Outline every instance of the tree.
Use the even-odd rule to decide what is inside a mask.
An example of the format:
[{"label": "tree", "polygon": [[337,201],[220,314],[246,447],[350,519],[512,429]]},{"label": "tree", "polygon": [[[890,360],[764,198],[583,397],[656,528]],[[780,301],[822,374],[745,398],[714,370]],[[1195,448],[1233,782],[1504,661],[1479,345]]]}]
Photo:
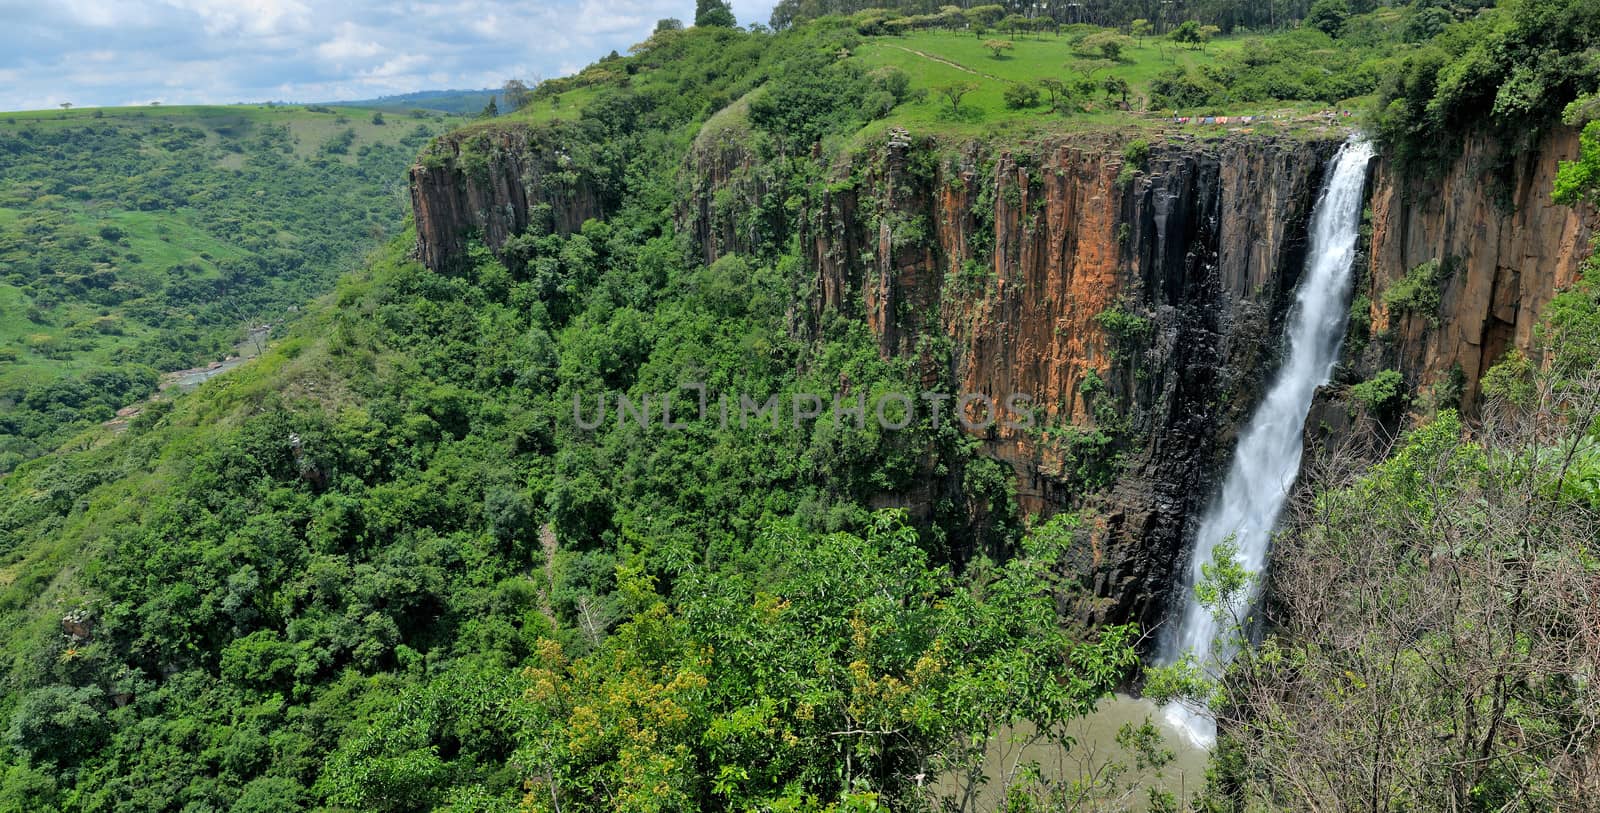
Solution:
[{"label": "tree", "polygon": [[1044,90],[1048,97],[1050,112],[1057,112],[1068,98],[1068,87],[1066,82],[1052,78],[1039,79],[1038,85]]},{"label": "tree", "polygon": [[1220,27],[1213,25],[1202,25],[1198,30],[1199,43],[1203,51],[1209,43],[1216,35],[1220,33]]},{"label": "tree", "polygon": [[371,120],[371,124],[381,126],[387,124],[381,111],[374,111]]},{"label": "tree", "polygon": [[1153,29],[1149,20],[1143,18],[1139,18],[1132,21],[1130,25],[1130,32],[1136,39],[1141,46],[1143,38],[1151,34]]},{"label": "tree", "polygon": [[964,96],[976,90],[976,85],[972,83],[955,83],[934,87],[935,93],[946,100],[950,106],[953,115],[959,115],[961,102]]},{"label": "tree", "polygon": [[478,118],[485,119],[491,119],[498,116],[499,112],[495,97],[492,95],[484,109],[480,113]]},{"label": "tree", "polygon": [[1002,58],[1002,51],[1014,50],[1014,43],[1008,40],[991,39],[984,42],[982,46],[992,52],[993,58],[998,59]]},{"label": "tree", "polygon": [[522,80],[513,78],[506,81],[502,89],[502,96],[506,101],[507,109],[512,112],[522,109],[532,100],[532,92],[528,84]]},{"label": "tree", "polygon": [[992,27],[1005,16],[1005,7],[998,4],[992,4],[972,7],[965,12],[967,19],[977,26]]},{"label": "tree", "polygon": [[1187,20],[1172,30],[1169,36],[1171,40],[1177,43],[1189,45],[1192,49],[1197,48],[1201,41],[1200,24],[1193,20]]},{"label": "tree", "polygon": [[1086,55],[1095,56],[1114,62],[1121,60],[1123,51],[1127,48],[1130,41],[1127,37],[1112,31],[1102,31],[1089,35],[1078,43],[1078,51]]},{"label": "tree", "polygon": [[1039,92],[1036,87],[1020,83],[1016,83],[1007,87],[1003,95],[1007,107],[1011,109],[1024,109],[1036,106],[1039,100]]},{"label": "tree", "polygon": [[675,31],[681,31],[684,27],[682,21],[675,18],[661,18],[657,23],[652,34],[657,34]]},{"label": "tree", "polygon": [[696,4],[695,27],[719,27],[732,28],[738,24],[727,0],[697,0]]},{"label": "tree", "polygon": [[69,102],[63,102],[59,104],[63,110],[70,110],[74,103]]},{"label": "tree", "polygon": [[92,687],[74,687],[56,684],[37,689],[22,696],[7,734],[11,744],[37,762],[69,766],[88,754],[107,733],[108,726],[103,715],[95,707],[95,703],[103,698],[103,694]]},{"label": "tree", "polygon": [[1121,77],[1109,76],[1102,83],[1102,88],[1108,97],[1113,96],[1120,96],[1120,102],[1123,107],[1127,107],[1127,96],[1130,90],[1129,85],[1125,79]]},{"label": "tree", "polygon": [[1318,0],[1311,7],[1304,20],[1305,24],[1335,38],[1340,35],[1351,13],[1347,0]]},{"label": "tree", "polygon": [[1020,14],[1009,14],[997,23],[997,27],[1006,31],[1015,32],[1028,30],[1032,28],[1032,22],[1030,18]]}]

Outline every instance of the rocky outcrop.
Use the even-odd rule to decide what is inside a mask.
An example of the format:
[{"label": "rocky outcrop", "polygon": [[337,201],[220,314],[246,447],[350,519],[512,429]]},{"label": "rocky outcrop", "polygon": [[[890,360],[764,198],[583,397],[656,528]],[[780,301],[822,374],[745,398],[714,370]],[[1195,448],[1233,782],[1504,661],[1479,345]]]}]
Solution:
[{"label": "rocky outcrop", "polygon": [[465,254],[469,236],[476,234],[490,249],[499,252],[510,237],[529,231],[567,233],[578,230],[587,219],[603,217],[609,206],[599,192],[599,184],[571,157],[559,127],[536,127],[521,123],[497,123],[454,132],[438,139],[425,150],[410,170],[410,186],[419,260],[433,269],[446,268]]},{"label": "rocky outcrop", "polygon": [[751,144],[745,113],[745,103],[741,101],[716,115],[704,125],[695,140],[679,180],[680,192],[674,220],[678,231],[688,235],[707,266],[726,254],[753,254],[761,244],[778,245],[788,233],[791,219],[772,195],[776,187],[772,166],[760,160]]},{"label": "rocky outcrop", "polygon": [[[1398,368],[1415,388],[1431,387],[1448,378],[1461,385],[1459,403],[1470,411],[1478,400],[1477,380],[1510,346],[1536,352],[1533,332],[1553,295],[1573,283],[1588,252],[1595,219],[1593,209],[1575,209],[1552,203],[1551,192],[1559,161],[1578,157],[1578,134],[1574,128],[1559,128],[1544,135],[1535,149],[1507,157],[1488,136],[1471,136],[1462,155],[1442,178],[1406,178],[1386,162],[1380,162],[1371,193],[1370,299],[1373,334],[1381,339],[1362,362],[1367,373],[1386,367]],[[1387,305],[1383,294],[1415,268],[1431,261],[1441,263],[1437,312],[1404,310]]]}]

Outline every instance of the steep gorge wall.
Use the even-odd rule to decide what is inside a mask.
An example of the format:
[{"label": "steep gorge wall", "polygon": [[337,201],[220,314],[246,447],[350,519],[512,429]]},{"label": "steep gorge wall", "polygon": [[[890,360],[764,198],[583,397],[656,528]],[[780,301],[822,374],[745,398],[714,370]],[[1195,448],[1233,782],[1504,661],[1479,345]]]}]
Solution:
[{"label": "steep gorge wall", "polygon": [[[1377,341],[1362,363],[1368,373],[1394,366],[1417,388],[1427,387],[1458,374],[1462,385],[1461,404],[1471,410],[1477,401],[1479,376],[1511,347],[1535,351],[1534,331],[1553,295],[1574,282],[1587,255],[1596,218],[1592,208],[1575,209],[1552,203],[1551,194],[1559,162],[1578,157],[1578,131],[1565,127],[1547,133],[1533,149],[1511,156],[1505,173],[1494,171],[1502,162],[1501,147],[1482,135],[1469,138],[1464,152],[1440,178],[1407,178],[1380,160],[1371,195],[1370,314]],[[1383,293],[1417,266],[1435,260],[1450,272],[1440,288],[1438,313],[1403,312],[1385,305]]]},{"label": "steep gorge wall", "polygon": [[[992,427],[981,437],[987,454],[1012,466],[1025,511],[1042,513],[1087,506],[1101,519],[1077,565],[1099,602],[1082,610],[1089,618],[1155,620],[1192,524],[1208,499],[1235,429],[1275,360],[1280,323],[1303,261],[1305,225],[1335,142],[1258,139],[1209,144],[1185,141],[1156,146],[1142,172],[1124,174],[1123,144],[1113,138],[1095,137],[1022,144],[992,153],[976,143],[930,160],[938,145],[896,138],[834,170],[840,179],[812,203],[801,241],[815,275],[814,310],[839,310],[869,322],[884,354],[915,357],[922,365],[924,383],[959,393],[982,393],[998,401],[1022,392],[1040,406],[1043,432]],[[1112,432],[1123,460],[1108,484],[1084,476],[1084,468],[1103,464],[1079,443],[1097,432]],[[947,341],[947,354],[929,347]]]},{"label": "steep gorge wall", "polygon": [[[980,436],[985,453],[1013,468],[1024,510],[1043,513],[1086,506],[1099,518],[1076,569],[1098,600],[1080,611],[1092,619],[1153,621],[1159,617],[1179,558],[1224,468],[1236,432],[1279,359],[1282,323],[1305,259],[1305,226],[1338,136],[1316,141],[1255,136],[1212,142],[1178,139],[1154,145],[1142,171],[1124,171],[1124,142],[1112,136],[1081,136],[1012,144],[941,144],[896,133],[833,164],[801,204],[799,223],[778,197],[772,169],[756,159],[736,126],[701,133],[681,176],[676,222],[704,262],[785,242],[796,228],[813,286],[810,307],[813,327],[831,311],[868,322],[884,355],[917,359],[924,386],[956,393],[1027,394],[1040,406],[1041,432],[994,427]],[[1396,366],[1413,386],[1426,386],[1461,369],[1465,405],[1476,397],[1476,377],[1510,345],[1529,348],[1534,327],[1554,291],[1571,283],[1586,252],[1593,216],[1548,203],[1556,163],[1577,154],[1576,133],[1563,129],[1512,162],[1507,183],[1490,176],[1494,147],[1476,139],[1446,176],[1432,181],[1401,177],[1380,158],[1369,186],[1371,235],[1362,265],[1374,340],[1346,363],[1354,376]],[[493,250],[528,227],[567,232],[607,210],[598,181],[571,172],[557,139],[516,127],[443,139],[411,172],[420,257],[432,267],[444,267],[465,251],[464,234],[475,229]],[[1382,293],[1414,267],[1434,258],[1453,260],[1437,314],[1390,312]],[[1099,462],[1078,441],[1110,432],[1119,458],[1108,479],[1084,475]],[[1312,417],[1343,415],[1344,405],[1324,400]],[[888,495],[902,505],[930,497],[926,495]]]}]

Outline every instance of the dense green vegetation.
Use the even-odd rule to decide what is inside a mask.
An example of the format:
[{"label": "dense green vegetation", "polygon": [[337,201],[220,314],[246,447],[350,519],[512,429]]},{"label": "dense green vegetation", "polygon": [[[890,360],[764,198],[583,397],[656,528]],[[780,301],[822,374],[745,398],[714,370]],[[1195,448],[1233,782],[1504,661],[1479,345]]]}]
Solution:
[{"label": "dense green vegetation", "polygon": [[1365,12],[1381,4],[1368,0],[1354,4],[1289,0],[1202,0],[1175,8],[1150,0],[1104,0],[1063,8],[1050,8],[1050,13],[1040,14],[1040,5],[1014,0],[997,3],[946,4],[931,0],[780,0],[769,19],[773,27],[780,29],[797,22],[833,15],[850,15],[870,9],[880,16],[905,19],[905,28],[954,28],[972,26],[1012,31],[1052,31],[1064,24],[1084,23],[1106,27],[1131,28],[1141,23],[1146,33],[1164,34],[1186,22],[1214,26],[1228,34],[1239,28],[1274,31],[1293,27],[1301,21],[1319,19],[1333,13],[1348,17],[1352,5]]},{"label": "dense green vegetation", "polygon": [[[1015,541],[1008,479],[953,428],[888,433],[825,415],[797,430],[760,423],[720,432],[713,422],[678,432],[616,419],[585,431],[572,418],[574,396],[669,391],[687,376],[733,392],[828,391],[842,379],[868,391],[909,384],[901,364],[881,361],[860,324],[842,323],[806,344],[783,330],[787,262],[755,267],[738,258],[698,269],[674,252],[636,252],[627,214],[550,245],[568,275],[591,281],[558,321],[535,280],[484,256],[460,276],[439,275],[403,260],[404,238],[369,272],[353,277],[272,353],[163,412],[151,412],[108,446],[24,464],[5,484],[6,611],[17,629],[7,649],[13,762],[3,790],[18,807],[295,809],[302,804],[390,810],[440,804],[512,806],[525,780],[549,783],[572,810],[586,797],[744,802],[834,800],[847,793],[913,798],[906,766],[936,770],[1020,718],[1047,724],[1079,715],[1125,675],[1133,654],[1126,630],[1085,638],[1057,625],[1054,608],[1072,591],[1047,566],[1073,546],[1077,532],[1059,520],[1001,569],[972,563],[959,583],[951,575],[955,541],[984,540],[997,552]],[[926,535],[865,507],[868,496],[905,489],[933,469],[955,473],[953,489]],[[818,760],[841,749],[854,755],[855,773],[839,774]],[[989,529],[958,526],[974,505],[988,502]],[[662,740],[630,741],[638,726],[661,726]],[[78,580],[53,582],[62,567],[88,567]],[[772,641],[771,658],[737,643]]]},{"label": "dense green vegetation", "polygon": [[374,124],[371,111],[228,107],[96,110],[0,116],[0,401],[0,474],[154,391],[158,372],[204,364],[230,351],[249,324],[283,321],[289,309],[327,290],[340,273],[355,267],[364,251],[398,229],[405,207],[400,185],[406,165],[424,142],[447,126],[429,118],[394,117],[389,125]]},{"label": "dense green vegetation", "polygon": [[[698,265],[668,219],[675,170],[700,118],[749,88],[761,63],[813,119],[752,112],[779,153],[801,132],[826,134],[860,126],[849,106],[879,81],[847,66],[814,78],[836,29],[788,35],[779,51],[730,29],[679,32],[627,88],[602,88],[571,127],[576,168],[609,179],[614,214],[567,237],[536,230],[515,239],[504,265],[483,250],[446,275],[407,261],[409,234],[313,308],[261,359],[185,398],[156,405],[107,443],[26,463],[4,481],[3,535],[9,753],[0,798],[21,809],[511,809],[521,800],[571,809],[859,805],[928,799],[913,773],[983,776],[985,745],[1025,718],[1055,741],[1133,666],[1132,631],[1061,626],[1055,611],[1079,589],[1054,575],[1083,533],[1064,519],[1029,536],[1021,533],[1009,475],[953,424],[926,417],[897,433],[825,412],[800,424],[695,422],[681,432],[613,417],[585,430],[573,408],[619,392],[637,402],[700,380],[716,395],[858,392],[919,391],[908,362],[882,359],[864,324],[840,318],[797,332],[790,312],[809,284],[787,229],[768,234],[754,255]],[[917,529],[870,501],[930,484]],[[809,162],[791,161],[779,189],[819,183]],[[1064,787],[1013,776],[1020,794],[1059,795]],[[737,644],[770,640],[769,658]]]},{"label": "dense green vegetation", "polygon": [[[1485,133],[1506,146],[1508,155],[1496,157],[1507,166],[1511,155],[1528,147],[1561,118],[1565,108],[1600,90],[1600,65],[1594,51],[1600,44],[1600,5],[1570,0],[1515,0],[1448,26],[1414,32],[1421,42],[1387,72],[1376,103],[1375,126],[1396,161],[1422,171],[1435,170],[1455,159],[1469,134]],[[1422,33],[1438,34],[1424,40]]]},{"label": "dense green vegetation", "polygon": [[[1151,23],[1156,11],[1131,7],[1104,15],[1112,30],[1072,20],[1025,26],[1001,6],[870,9],[827,3],[796,15],[811,22],[794,30],[813,43],[822,30],[832,50],[815,52],[835,72],[899,72],[905,91],[871,97],[841,93],[854,115],[920,131],[952,133],[1097,127],[1170,128],[1172,115],[1266,116],[1255,127],[1297,128],[1321,122],[1320,112],[1360,113],[1342,122],[1368,121],[1401,165],[1431,171],[1459,151],[1468,132],[1483,131],[1512,147],[1527,143],[1559,119],[1562,107],[1598,89],[1591,53],[1596,22],[1592,5],[1568,0],[1511,0],[1493,8],[1481,3],[1350,4],[1329,0],[1313,6],[1274,8],[1279,4],[1197,6],[1185,25]],[[542,83],[524,114],[540,120],[577,117],[607,88],[628,88],[642,69],[659,67],[659,57],[705,39],[692,29],[666,28],[631,56],[614,55],[569,78]],[[747,34],[723,28],[718,42],[735,50],[796,43],[799,38],[760,32]],[[730,93],[751,90],[766,75],[711,72],[712,82],[734,75],[758,81],[723,84]],[[738,96],[711,94],[707,100],[719,108]],[[1488,111],[1487,128],[1476,128],[1480,111]]]}]

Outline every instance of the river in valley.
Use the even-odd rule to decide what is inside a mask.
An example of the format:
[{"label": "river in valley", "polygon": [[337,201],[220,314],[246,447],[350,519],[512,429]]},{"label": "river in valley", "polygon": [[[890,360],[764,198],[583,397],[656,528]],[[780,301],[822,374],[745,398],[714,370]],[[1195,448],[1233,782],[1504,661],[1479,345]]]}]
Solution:
[{"label": "river in valley", "polygon": [[[1026,723],[1002,732],[988,747],[984,766],[990,782],[975,792],[967,809],[979,811],[998,810],[1003,807],[1006,777],[1019,765],[1037,762],[1040,779],[1053,785],[1073,782],[1092,783],[1095,777],[1107,778],[1116,765],[1126,770],[1111,782],[1116,787],[1094,794],[1101,805],[1085,809],[1125,809],[1138,812],[1148,809],[1148,789],[1152,787],[1170,792],[1180,800],[1188,798],[1204,786],[1209,751],[1195,744],[1182,727],[1166,719],[1158,706],[1149,700],[1118,694],[1101,701],[1093,713],[1066,726],[1065,732],[1072,737],[1072,748],[1062,748],[1049,742],[1027,743],[1037,729]],[[1141,769],[1135,764],[1136,756],[1117,743],[1118,732],[1125,724],[1138,727],[1148,720],[1161,732],[1160,748],[1171,751],[1172,759],[1158,769]],[[953,776],[945,775],[934,787],[938,797],[959,797],[960,786]]]}]

